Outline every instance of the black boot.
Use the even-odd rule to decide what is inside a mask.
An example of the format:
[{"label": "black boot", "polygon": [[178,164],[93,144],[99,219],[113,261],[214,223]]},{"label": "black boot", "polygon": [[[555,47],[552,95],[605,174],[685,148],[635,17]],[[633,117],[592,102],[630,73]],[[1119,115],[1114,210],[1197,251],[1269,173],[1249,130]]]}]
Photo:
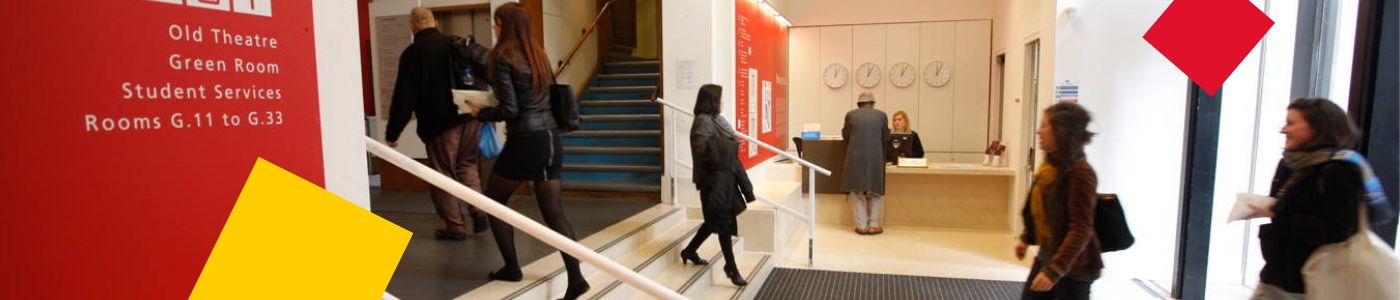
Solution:
[{"label": "black boot", "polygon": [[473,233],[478,234],[483,232],[489,229],[488,223],[488,219],[485,213],[479,212],[472,215]]},{"label": "black boot", "polygon": [[504,266],[496,271],[488,273],[488,280],[495,280],[513,282],[520,282],[523,278],[523,274],[519,267]]},{"label": "black boot", "polygon": [[740,273],[736,268],[732,267],[728,267],[724,270],[726,275],[735,286],[745,286],[749,283],[743,279]]},{"label": "black boot", "polygon": [[680,253],[681,261],[682,259],[683,264],[690,263],[697,265],[707,265],[710,263],[703,259],[696,253],[694,251],[682,250]]},{"label": "black boot", "polygon": [[563,300],[573,300],[577,299],[584,294],[589,291],[591,287],[585,280],[581,279],[575,280],[571,279],[565,295]]}]

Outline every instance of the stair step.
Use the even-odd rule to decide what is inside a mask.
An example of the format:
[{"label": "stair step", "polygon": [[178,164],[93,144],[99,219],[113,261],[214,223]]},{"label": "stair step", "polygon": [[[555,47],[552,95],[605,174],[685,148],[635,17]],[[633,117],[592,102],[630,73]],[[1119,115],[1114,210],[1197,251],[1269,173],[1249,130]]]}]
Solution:
[{"label": "stair step", "polygon": [[[620,264],[629,268],[645,277],[650,277],[647,273],[656,273],[654,269],[649,271],[649,266],[654,264],[658,266],[662,259],[671,258],[672,253],[676,253],[685,246],[682,241],[688,241],[698,230],[702,222],[697,220],[687,220],[670,228],[648,241],[635,247],[633,251],[627,255],[616,260]],[[579,299],[617,299],[607,294],[612,291],[619,282],[615,276],[601,272],[597,272],[586,278],[593,288]]]},{"label": "stair step", "polygon": [[582,130],[564,134],[569,137],[660,137],[662,133],[660,130]]},{"label": "stair step", "polygon": [[657,147],[572,147],[566,146],[563,147],[564,153],[592,153],[615,154],[661,154],[661,148]]},{"label": "stair step", "polygon": [[589,87],[588,91],[592,93],[636,93],[643,92],[650,93],[657,88],[654,86],[612,86],[600,87],[596,86],[594,87]]},{"label": "stair step", "polygon": [[622,74],[601,74],[597,76],[597,79],[658,79],[661,77],[661,73],[624,73]]},{"label": "stair step", "polygon": [[651,193],[656,193],[661,191],[661,186],[653,184],[620,183],[616,182],[592,182],[570,181],[563,184],[563,190],[580,191],[611,192],[628,192]]},{"label": "stair step", "polygon": [[606,62],[604,66],[613,67],[619,67],[642,66],[660,66],[661,62],[660,60],[638,60],[634,61],[618,61]]},{"label": "stair step", "polygon": [[[611,260],[619,261],[635,252],[643,245],[659,240],[669,241],[684,233],[676,234],[676,229],[686,222],[684,211],[673,206],[663,204],[657,205],[581,240],[581,244],[593,249]],[[563,271],[559,253],[554,253],[528,264],[523,268],[525,280],[518,282],[493,281],[464,295],[458,299],[554,299],[562,296],[567,279]],[[600,272],[596,269],[584,263],[583,270],[585,277]],[[598,289],[599,282],[593,285]]]},{"label": "stair step", "polygon": [[586,115],[580,116],[583,121],[653,121],[660,120],[661,116],[658,114],[631,114],[627,115]]},{"label": "stair step", "polygon": [[614,172],[627,172],[650,173],[658,173],[662,171],[661,166],[649,165],[632,165],[610,164],[571,164],[565,163],[562,167],[564,171],[591,171]]},{"label": "stair step", "polygon": [[[695,234],[689,234],[680,239],[673,241],[677,249],[656,257],[655,261],[637,268],[639,273],[674,291],[679,291],[689,284],[696,282],[698,278],[710,277],[713,270],[722,269],[723,261],[717,235],[711,235],[696,252],[703,259],[709,260],[711,264],[702,266],[683,263],[679,258],[680,250],[685,247]],[[602,290],[599,295],[591,299],[651,299],[650,295],[645,294],[635,287],[618,281],[613,281]],[[736,238],[733,245],[737,255],[742,254],[743,243],[741,238]]]},{"label": "stair step", "polygon": [[589,101],[581,101],[579,102],[581,106],[632,106],[655,105],[659,105],[658,103],[647,100],[591,100]]},{"label": "stair step", "polygon": [[716,266],[712,263],[710,278],[711,284],[707,285],[699,285],[704,280],[697,280],[697,283],[677,292],[691,299],[711,299],[715,300],[730,299],[752,299],[762,287],[771,273],[774,264],[776,263],[769,254],[753,253],[746,253],[742,254],[736,253],[736,258],[739,262],[739,269],[743,277],[750,283],[746,286],[742,287],[732,285],[724,275],[721,267]]}]

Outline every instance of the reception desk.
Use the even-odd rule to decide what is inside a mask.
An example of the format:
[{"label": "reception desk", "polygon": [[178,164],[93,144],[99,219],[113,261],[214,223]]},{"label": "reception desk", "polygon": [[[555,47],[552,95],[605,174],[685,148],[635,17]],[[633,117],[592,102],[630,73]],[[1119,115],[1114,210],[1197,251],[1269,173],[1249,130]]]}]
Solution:
[{"label": "reception desk", "polygon": [[[977,164],[932,163],[926,168],[908,168],[886,165],[885,225],[920,226],[973,229],[1008,230],[1015,214],[1012,205],[1015,200],[1011,194],[1015,185],[1015,171],[1009,167],[990,167]],[[853,225],[850,205],[840,189],[842,179],[844,155],[844,142],[823,140],[815,143],[804,143],[802,154],[803,158],[831,170],[832,176],[817,176],[817,191],[819,195],[818,216],[820,223]],[[804,192],[809,183],[803,169]]]}]

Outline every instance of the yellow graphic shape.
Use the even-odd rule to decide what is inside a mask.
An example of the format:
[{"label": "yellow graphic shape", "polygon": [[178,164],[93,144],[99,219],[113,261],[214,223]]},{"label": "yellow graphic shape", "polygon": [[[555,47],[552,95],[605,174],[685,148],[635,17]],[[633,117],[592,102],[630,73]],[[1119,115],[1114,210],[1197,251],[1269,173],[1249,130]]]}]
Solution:
[{"label": "yellow graphic shape", "polygon": [[409,241],[410,232],[259,157],[190,295],[190,299],[380,299]]}]

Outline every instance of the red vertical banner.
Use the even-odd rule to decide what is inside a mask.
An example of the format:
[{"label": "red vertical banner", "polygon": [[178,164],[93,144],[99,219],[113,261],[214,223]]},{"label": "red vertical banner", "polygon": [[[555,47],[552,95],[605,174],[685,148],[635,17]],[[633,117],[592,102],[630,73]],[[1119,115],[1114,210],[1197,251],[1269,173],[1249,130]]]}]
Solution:
[{"label": "red vertical banner", "polygon": [[[757,0],[735,0],[736,88],[736,130],[782,149],[786,149],[788,134],[787,126],[788,56],[788,28],[775,15],[764,9]],[[751,167],[772,157],[776,154],[747,141],[740,141],[739,155],[745,167]]]},{"label": "red vertical banner", "polygon": [[256,159],[261,156],[312,182],[324,184],[311,2],[305,1],[243,0],[130,0],[64,1],[8,1],[0,15],[4,41],[0,63],[10,68],[0,82],[3,130],[8,136],[0,155],[6,212],[0,224],[0,299],[174,299],[187,298]]}]

